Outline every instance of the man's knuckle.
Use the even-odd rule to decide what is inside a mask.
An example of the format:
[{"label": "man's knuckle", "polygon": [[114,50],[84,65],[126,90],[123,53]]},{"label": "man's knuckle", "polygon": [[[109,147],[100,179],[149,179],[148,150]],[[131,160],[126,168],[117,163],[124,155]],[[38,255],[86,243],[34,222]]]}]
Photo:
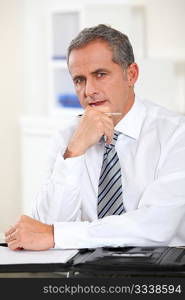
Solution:
[{"label": "man's knuckle", "polygon": [[16,225],[16,229],[19,230],[22,226],[22,222],[23,221],[19,220]]},{"label": "man's knuckle", "polygon": [[90,116],[94,115],[95,111],[91,109],[87,109],[89,110],[86,110],[85,114],[89,116]]},{"label": "man's knuckle", "polygon": [[96,123],[97,128],[100,130],[102,130],[104,126],[103,125],[102,121],[100,120],[99,119]]},{"label": "man's knuckle", "polygon": [[23,221],[27,218],[27,216],[23,214],[22,216],[21,214],[20,220],[24,220]]}]

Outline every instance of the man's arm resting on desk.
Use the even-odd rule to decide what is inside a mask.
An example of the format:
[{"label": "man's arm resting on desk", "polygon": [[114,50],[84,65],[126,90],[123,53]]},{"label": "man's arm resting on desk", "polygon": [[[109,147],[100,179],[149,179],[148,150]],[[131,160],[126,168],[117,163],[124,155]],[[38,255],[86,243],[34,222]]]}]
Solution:
[{"label": "man's arm resting on desk", "polygon": [[13,250],[25,249],[28,250],[46,250],[54,247],[54,234],[53,225],[48,225],[29,217],[25,215],[22,215],[17,223],[8,230],[5,234],[6,239],[5,240],[7,243],[9,248]]}]

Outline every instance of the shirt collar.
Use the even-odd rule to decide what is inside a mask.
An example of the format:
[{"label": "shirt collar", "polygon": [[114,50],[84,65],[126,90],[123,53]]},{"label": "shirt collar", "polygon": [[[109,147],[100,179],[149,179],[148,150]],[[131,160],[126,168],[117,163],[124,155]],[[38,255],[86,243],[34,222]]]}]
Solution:
[{"label": "shirt collar", "polygon": [[146,112],[146,109],[143,103],[143,102],[136,98],[133,105],[129,111],[118,123],[115,127],[115,130],[117,130],[130,137],[136,139],[139,137],[142,126],[142,124],[144,120]]}]

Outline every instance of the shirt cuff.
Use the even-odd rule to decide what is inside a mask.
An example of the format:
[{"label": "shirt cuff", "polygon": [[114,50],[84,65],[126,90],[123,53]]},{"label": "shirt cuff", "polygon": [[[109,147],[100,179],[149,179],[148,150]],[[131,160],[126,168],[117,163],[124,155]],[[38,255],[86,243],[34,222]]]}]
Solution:
[{"label": "shirt cuff", "polygon": [[70,249],[87,248],[87,242],[85,242],[88,235],[87,232],[88,232],[89,222],[85,221],[83,222],[58,222],[54,224],[54,237],[55,247],[53,248],[66,249]]}]

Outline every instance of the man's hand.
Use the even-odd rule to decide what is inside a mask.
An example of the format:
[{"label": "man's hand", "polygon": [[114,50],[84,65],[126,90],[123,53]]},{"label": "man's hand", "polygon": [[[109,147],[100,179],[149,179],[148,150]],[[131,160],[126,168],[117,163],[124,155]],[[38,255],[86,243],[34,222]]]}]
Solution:
[{"label": "man's hand", "polygon": [[13,250],[27,249],[28,250],[46,250],[54,247],[54,240],[53,225],[48,225],[38,221],[25,215],[22,215],[17,223],[8,230],[5,234],[5,240],[8,245],[9,248]]},{"label": "man's hand", "polygon": [[70,140],[68,146],[64,155],[64,158],[79,156],[85,153],[88,148],[95,144],[100,140],[103,135],[106,136],[106,143],[109,144],[111,143],[113,135],[114,127],[113,121],[111,116],[110,115],[106,115],[105,112],[110,112],[108,111],[103,112],[95,109],[89,106],[85,109],[85,110],[78,127],[75,131]]}]

